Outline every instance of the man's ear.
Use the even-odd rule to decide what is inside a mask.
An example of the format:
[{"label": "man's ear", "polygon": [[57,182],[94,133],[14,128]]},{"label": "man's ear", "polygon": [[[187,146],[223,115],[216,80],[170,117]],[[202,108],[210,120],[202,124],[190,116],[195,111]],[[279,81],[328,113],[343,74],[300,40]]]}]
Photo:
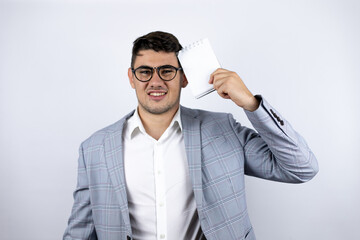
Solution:
[{"label": "man's ear", "polygon": [[185,74],[182,74],[182,80],[181,87],[184,88],[187,86],[188,82]]},{"label": "man's ear", "polygon": [[130,84],[131,85],[133,89],[135,89],[134,78],[133,77],[133,73],[130,67],[128,70],[128,76]]}]

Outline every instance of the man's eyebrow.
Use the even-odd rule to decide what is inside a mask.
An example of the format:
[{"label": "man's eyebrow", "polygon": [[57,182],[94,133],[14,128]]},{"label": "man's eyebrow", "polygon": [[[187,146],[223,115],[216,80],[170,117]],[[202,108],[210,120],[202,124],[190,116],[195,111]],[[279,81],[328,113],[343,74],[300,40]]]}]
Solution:
[{"label": "man's eyebrow", "polygon": [[146,65],[141,65],[136,68],[142,67],[149,68],[153,68],[153,67]]},{"label": "man's eyebrow", "polygon": [[[157,66],[157,68],[160,67],[177,67],[170,64],[164,64],[166,65]],[[144,68],[152,68],[150,69],[154,68],[154,67],[147,65],[141,65],[135,68],[137,68],[143,67]]]}]

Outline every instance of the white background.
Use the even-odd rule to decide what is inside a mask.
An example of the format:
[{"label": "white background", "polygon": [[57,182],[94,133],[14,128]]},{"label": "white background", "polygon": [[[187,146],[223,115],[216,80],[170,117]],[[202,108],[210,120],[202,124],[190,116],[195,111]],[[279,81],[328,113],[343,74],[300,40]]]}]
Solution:
[{"label": "white background", "polygon": [[[262,94],[306,139],[319,161],[320,172],[311,182],[298,185],[277,183],[248,177],[246,181],[249,214],[259,240],[317,240],[360,239],[360,126],[360,83],[360,2],[355,0],[301,0],[193,1],[37,1],[0,1],[0,232],[0,239],[61,239],[73,204],[72,193],[75,188],[78,148],[79,144],[95,131],[116,121],[137,105],[135,94],[128,83],[127,72],[130,62],[132,42],[136,37],[155,30],[169,31],[178,37],[183,46],[201,38],[208,37],[223,67],[237,72],[254,94]],[[185,88],[182,97],[182,104],[188,107],[230,112],[244,125],[250,126],[243,111],[228,100],[223,100],[215,92],[197,101],[192,97],[189,89]]]}]

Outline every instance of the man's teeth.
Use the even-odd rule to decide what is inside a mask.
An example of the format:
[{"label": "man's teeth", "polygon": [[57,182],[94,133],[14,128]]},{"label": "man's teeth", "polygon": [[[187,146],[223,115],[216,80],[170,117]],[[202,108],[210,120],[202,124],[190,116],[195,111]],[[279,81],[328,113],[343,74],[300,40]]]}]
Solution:
[{"label": "man's teeth", "polygon": [[151,96],[161,96],[165,95],[165,93],[150,93]]}]

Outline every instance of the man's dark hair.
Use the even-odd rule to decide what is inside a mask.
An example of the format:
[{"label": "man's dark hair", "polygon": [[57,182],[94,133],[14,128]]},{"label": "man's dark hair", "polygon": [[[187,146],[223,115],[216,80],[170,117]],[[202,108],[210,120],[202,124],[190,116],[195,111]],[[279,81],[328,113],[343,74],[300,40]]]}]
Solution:
[{"label": "man's dark hair", "polygon": [[167,32],[155,31],[156,32],[151,32],[147,34],[136,39],[133,43],[131,63],[131,67],[134,67],[134,64],[136,57],[141,50],[153,50],[157,52],[161,51],[168,52],[174,52],[177,57],[178,52],[182,49],[182,47],[177,38],[173,35]]}]

